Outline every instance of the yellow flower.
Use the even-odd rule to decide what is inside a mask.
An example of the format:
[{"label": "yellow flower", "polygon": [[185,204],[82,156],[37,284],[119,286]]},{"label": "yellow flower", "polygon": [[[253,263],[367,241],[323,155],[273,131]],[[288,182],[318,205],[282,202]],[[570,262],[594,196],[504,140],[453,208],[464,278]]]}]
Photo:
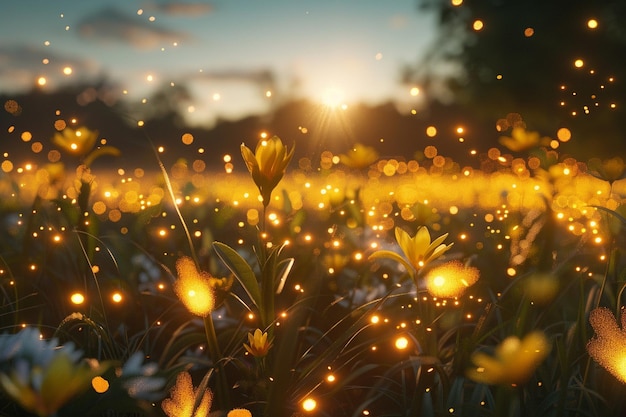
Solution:
[{"label": "yellow flower", "polygon": [[279,137],[275,136],[270,139],[259,142],[254,153],[242,143],[241,148],[242,156],[251,175],[261,194],[265,207],[269,204],[272,191],[278,184],[282,178],[294,152],[294,147],[289,150],[283,144]]},{"label": "yellow flower", "polygon": [[409,234],[399,227],[395,227],[395,234],[396,240],[405,256],[404,258],[394,252],[386,250],[377,251],[370,255],[369,259],[388,258],[399,262],[404,266],[411,276],[415,276],[416,273],[428,263],[434,260],[442,255],[452,247],[453,243],[447,245],[442,242],[448,237],[447,233],[440,236],[432,241],[429,231],[426,227],[419,227],[414,237],[411,238]]},{"label": "yellow flower", "polygon": [[467,370],[467,377],[477,382],[487,384],[495,384],[515,386],[527,382],[541,362],[545,359],[551,349],[549,343],[543,332],[536,331],[528,334],[521,340],[515,336],[509,336],[496,347],[494,356],[481,352],[474,352],[470,358],[477,367]]},{"label": "yellow flower", "polygon": [[94,360],[95,367],[86,362],[76,364],[72,354],[65,352],[61,348],[45,366],[39,365],[30,366],[24,359],[18,360],[21,364],[8,374],[0,372],[0,385],[7,394],[20,404],[23,408],[40,416],[51,416],[70,400],[90,387],[92,379],[104,372],[106,366],[98,364]]},{"label": "yellow flower", "polygon": [[499,140],[502,145],[515,152],[520,152],[542,145],[546,140],[545,138],[541,138],[538,132],[532,132],[520,127],[512,128],[511,137],[502,136]]},{"label": "yellow flower", "polygon": [[190,312],[201,317],[206,317],[210,314],[214,307],[215,300],[213,288],[211,281],[213,277],[207,272],[198,270],[193,260],[188,257],[181,257],[176,261],[176,266],[178,277],[174,285],[174,290],[179,298]]},{"label": "yellow flower", "polygon": [[268,341],[268,336],[267,332],[263,332],[259,329],[256,329],[254,333],[248,333],[248,344],[244,343],[244,348],[253,356],[259,358],[266,356],[269,350],[272,346],[271,341]]},{"label": "yellow flower", "polygon": [[425,278],[426,288],[430,295],[437,297],[449,298],[454,297],[460,297],[465,291],[468,288],[478,281],[479,277],[479,271],[477,268],[465,265],[459,261],[451,261],[442,265],[435,267],[426,274]]},{"label": "yellow flower", "polygon": [[53,144],[59,147],[63,150],[71,154],[79,156],[83,158],[83,164],[89,167],[94,160],[103,155],[119,156],[121,151],[117,148],[112,146],[99,146],[94,149],[98,136],[98,132],[90,130],[84,127],[74,129],[67,127],[60,132],[55,133],[52,139]]},{"label": "yellow flower", "polygon": [[52,139],[52,142],[59,147],[71,154],[78,155],[84,155],[91,151],[95,145],[98,135],[98,131],[93,131],[83,127],[75,129],[67,127],[60,132],[55,133]]},{"label": "yellow flower", "polygon": [[358,142],[348,153],[339,155],[341,163],[345,165],[350,168],[357,169],[367,168],[377,160],[378,160],[379,156],[378,152],[372,147],[363,145]]},{"label": "yellow flower", "polygon": [[227,417],[252,417],[252,415],[250,411],[246,409],[232,409],[227,415]]},{"label": "yellow flower", "polygon": [[595,336],[588,342],[587,347],[590,356],[599,364],[619,380],[623,383],[626,383],[626,312],[622,311],[620,328],[614,315],[609,309],[601,307],[591,311],[589,318],[590,323],[595,332]]},{"label": "yellow flower", "polygon": [[[161,406],[166,415],[170,417],[203,417],[208,416],[212,403],[213,396],[209,389],[202,391],[199,389],[194,389],[191,376],[188,372],[180,372],[177,377],[175,386],[170,390],[170,398],[163,400]],[[199,396],[202,395],[197,407],[193,409]]]}]

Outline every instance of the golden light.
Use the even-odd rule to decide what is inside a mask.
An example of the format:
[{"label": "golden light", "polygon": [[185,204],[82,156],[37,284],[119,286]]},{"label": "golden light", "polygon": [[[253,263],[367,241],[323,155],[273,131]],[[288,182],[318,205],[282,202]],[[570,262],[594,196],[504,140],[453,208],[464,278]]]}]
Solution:
[{"label": "golden light", "polygon": [[419,95],[420,91],[418,87],[412,87],[410,90],[410,94],[411,96],[415,96]]},{"label": "golden light", "polygon": [[474,21],[472,26],[473,30],[478,31],[482,30],[484,27],[484,22],[478,19]]},{"label": "golden light", "polygon": [[47,84],[47,80],[46,78],[42,76],[37,79],[37,83],[39,86],[43,86]]},{"label": "golden light", "polygon": [[437,131],[436,127],[432,126],[428,126],[426,129],[426,135],[431,138],[436,136],[437,135]]},{"label": "golden light", "polygon": [[612,311],[607,308],[602,307],[592,310],[589,316],[589,321],[595,333],[594,337],[588,342],[587,347],[590,356],[598,363],[615,377],[622,382],[626,382],[626,351],[624,348],[626,340],[626,330],[618,325],[625,322],[624,310],[622,310],[621,319],[619,323]]},{"label": "golden light", "polygon": [[315,399],[308,397],[310,398],[306,398],[302,403],[302,406],[303,410],[307,412],[311,412],[315,410],[317,406],[317,403]]},{"label": "golden light", "polygon": [[405,336],[401,336],[396,339],[394,344],[397,350],[403,350],[406,349],[409,345],[409,341]]},{"label": "golden light", "polygon": [[212,399],[212,392],[208,389],[202,390],[194,387],[191,375],[187,371],[180,372],[176,379],[176,383],[170,391],[170,396],[164,400],[161,405],[163,410],[168,417],[189,416],[193,415],[202,416],[209,415],[209,411],[211,407]]},{"label": "golden light", "polygon": [[174,285],[174,290],[179,298],[191,313],[205,318],[213,309],[214,305],[214,296],[210,281],[211,276],[206,272],[197,269],[194,261],[188,257],[181,257],[176,263],[176,267],[178,274],[178,278]]},{"label": "golden light", "polygon": [[465,265],[459,261],[451,261],[433,268],[425,277],[426,287],[430,295],[443,298],[458,297],[462,295],[467,288],[476,283],[479,277],[479,272],[476,268]]},{"label": "golden light", "polygon": [[181,138],[183,144],[187,145],[191,145],[193,143],[194,139],[193,135],[190,133],[184,133]]},{"label": "golden light", "polygon": [[588,28],[593,29],[599,28],[598,27],[598,22],[597,20],[592,18],[587,21],[587,24]]},{"label": "golden light", "polygon": [[584,61],[581,59],[576,59],[574,62],[574,66],[577,68],[582,68],[584,65]]},{"label": "golden light", "polygon": [[323,104],[331,109],[334,109],[342,105],[345,98],[345,93],[341,90],[333,88],[327,88],[322,94],[321,100]]},{"label": "golden light", "polygon": [[84,295],[82,293],[76,292],[70,296],[70,300],[73,304],[78,305],[80,305],[84,303],[85,299]]},{"label": "golden light", "polygon": [[461,5],[462,5],[463,1],[464,0],[451,0],[451,5],[457,7]]},{"label": "golden light", "polygon": [[71,67],[67,66],[63,68],[63,74],[66,75],[71,75],[73,73],[73,69]]},{"label": "golden light", "polygon": [[111,297],[112,301],[116,303],[120,303],[122,300],[123,298],[121,294],[122,293],[116,292],[114,293],[113,293]]},{"label": "golden light", "polygon": [[101,376],[97,376],[92,379],[91,383],[93,388],[97,393],[101,394],[106,392],[109,388],[109,382]]},{"label": "golden light", "polygon": [[562,142],[568,142],[571,138],[571,131],[568,129],[564,127],[557,130],[557,138]]}]

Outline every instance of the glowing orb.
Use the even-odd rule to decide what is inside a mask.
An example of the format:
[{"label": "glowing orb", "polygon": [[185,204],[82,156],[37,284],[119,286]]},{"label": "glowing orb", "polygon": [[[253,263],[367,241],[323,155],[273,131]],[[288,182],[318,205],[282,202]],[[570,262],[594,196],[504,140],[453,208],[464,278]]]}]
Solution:
[{"label": "glowing orb", "polygon": [[84,303],[85,299],[84,295],[78,292],[74,293],[70,296],[70,298],[71,302],[74,304],[79,305]]},{"label": "glowing orb", "polygon": [[100,376],[97,376],[93,378],[91,382],[92,386],[96,392],[101,394],[105,392],[109,389],[109,382],[105,379]]},{"label": "glowing orb", "polygon": [[311,398],[306,398],[302,403],[302,407],[304,411],[310,412],[314,410],[316,408],[317,404],[315,400]]}]

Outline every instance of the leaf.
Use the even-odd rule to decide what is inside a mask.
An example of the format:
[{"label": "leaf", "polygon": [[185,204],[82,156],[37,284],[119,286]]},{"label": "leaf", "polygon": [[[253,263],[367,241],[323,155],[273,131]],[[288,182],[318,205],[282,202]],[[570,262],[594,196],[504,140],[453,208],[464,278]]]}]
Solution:
[{"label": "leaf", "polygon": [[119,149],[115,147],[111,146],[103,146],[96,149],[89,153],[83,162],[85,166],[90,166],[93,161],[99,157],[103,155],[119,156],[121,153]]},{"label": "leaf", "polygon": [[223,243],[215,241],[217,242],[213,242],[213,247],[217,255],[238,280],[256,307],[260,309],[261,303],[261,294],[256,276],[247,262],[234,249]]},{"label": "leaf", "polygon": [[595,208],[599,210],[604,211],[613,216],[617,219],[622,223],[622,225],[626,227],[626,218],[621,215],[617,212],[615,211],[602,206],[592,205],[591,207]]},{"label": "leaf", "polygon": [[287,190],[283,189],[282,192],[283,199],[284,203],[283,205],[283,209],[285,213],[291,213],[293,210],[293,206],[289,197]]},{"label": "leaf", "polygon": [[415,272],[413,266],[407,262],[404,258],[395,252],[387,250],[380,250],[371,254],[368,258],[368,260],[379,259],[390,259],[400,263],[402,265],[403,265],[407,272],[413,277]]},{"label": "leaf", "polygon": [[277,266],[278,271],[280,271],[278,275],[278,284],[276,290],[276,294],[280,294],[282,291],[287,278],[293,266],[295,259],[293,258],[288,258],[279,262]]}]

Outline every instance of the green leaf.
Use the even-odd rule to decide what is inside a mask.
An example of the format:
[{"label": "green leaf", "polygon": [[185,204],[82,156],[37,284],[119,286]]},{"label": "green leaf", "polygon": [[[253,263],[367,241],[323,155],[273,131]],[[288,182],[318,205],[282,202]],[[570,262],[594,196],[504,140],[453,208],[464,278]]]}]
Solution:
[{"label": "green leaf", "polygon": [[213,247],[217,255],[227,267],[234,275],[243,287],[253,303],[258,309],[262,305],[261,300],[261,295],[257,279],[252,269],[249,265],[234,249],[223,243],[215,241],[217,242],[213,242]]},{"label": "green leaf", "polygon": [[599,210],[604,211],[609,214],[613,216],[617,219],[622,223],[622,225],[626,227],[626,218],[615,211],[602,206],[592,205],[590,206]]},{"label": "green leaf", "polygon": [[288,258],[279,262],[277,266],[278,271],[280,271],[278,275],[278,282],[276,290],[276,294],[280,294],[282,291],[287,278],[293,266],[295,259],[293,258]]},{"label": "green leaf", "polygon": [[283,205],[283,209],[285,213],[291,213],[293,210],[293,206],[289,197],[287,190],[283,189],[282,191],[283,201],[284,201]]}]

